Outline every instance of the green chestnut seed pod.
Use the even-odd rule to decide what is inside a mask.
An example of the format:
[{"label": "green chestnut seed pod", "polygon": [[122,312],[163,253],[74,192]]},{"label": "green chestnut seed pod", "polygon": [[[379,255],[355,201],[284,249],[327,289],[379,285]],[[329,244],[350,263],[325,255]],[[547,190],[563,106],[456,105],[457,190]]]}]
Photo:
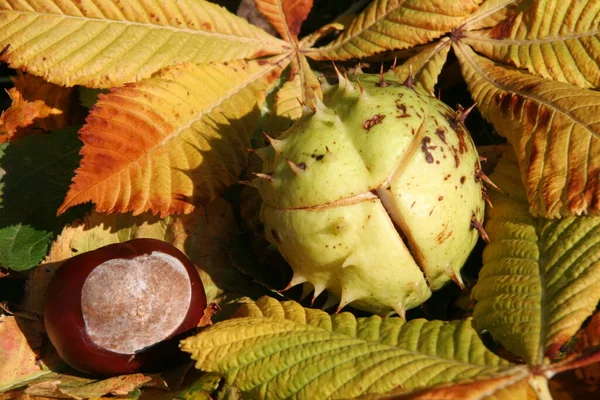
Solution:
[{"label": "green chestnut seed pod", "polygon": [[479,155],[463,122],[466,113],[454,111],[441,101],[414,89],[410,78],[404,83],[378,75],[362,74],[346,79],[338,74],[339,83],[332,86],[325,84],[323,102],[317,99],[314,111],[307,109],[304,116],[277,139],[268,138],[272,145],[256,152],[263,160],[263,169],[250,183],[258,189],[263,201],[260,213],[267,239],[278,248],[295,273],[289,285],[311,284],[315,297],[325,290],[339,301],[339,310],[348,304],[360,309],[383,315],[395,312],[401,315],[424,302],[431,294],[451,280],[461,284],[460,271],[476,242],[484,212],[485,189],[482,185]]}]

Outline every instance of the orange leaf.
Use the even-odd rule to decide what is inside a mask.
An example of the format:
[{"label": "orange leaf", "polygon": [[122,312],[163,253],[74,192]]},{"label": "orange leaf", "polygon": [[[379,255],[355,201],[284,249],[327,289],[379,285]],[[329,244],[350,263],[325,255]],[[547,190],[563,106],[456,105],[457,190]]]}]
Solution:
[{"label": "orange leaf", "polygon": [[[22,319],[18,322],[16,317],[2,315],[0,319],[0,391],[7,389],[25,380],[32,379],[51,372],[38,359],[38,353],[42,347],[43,343],[43,335],[40,327],[34,327],[37,323],[31,321],[27,321]],[[44,360],[54,365],[57,361],[57,357],[52,352],[49,359],[44,356]]]},{"label": "orange leaf", "polygon": [[83,111],[78,102],[78,95],[76,89],[63,87],[45,81],[41,78],[19,72],[17,76],[12,79],[15,87],[8,90],[13,105],[0,116],[0,142],[5,142],[9,140],[35,133],[41,130],[50,131],[78,124],[83,122]]},{"label": "orange leaf", "polygon": [[191,213],[195,204],[211,200],[236,180],[246,161],[250,139],[259,116],[259,108],[269,90],[289,61],[289,55],[268,59],[249,61],[241,60],[219,64],[196,65],[187,63],[168,68],[150,79],[112,90],[108,95],[101,95],[80,133],[84,145],[81,152],[83,158],[69,191],[58,213],[62,213],[71,206],[90,201],[96,203],[97,212],[133,212],[135,216],[147,210],[164,216],[174,213]]},{"label": "orange leaf", "polygon": [[285,40],[292,42],[296,40],[301,28],[302,24],[307,17],[313,5],[313,0],[255,0],[256,7],[260,12],[264,14],[267,19],[270,23]]}]

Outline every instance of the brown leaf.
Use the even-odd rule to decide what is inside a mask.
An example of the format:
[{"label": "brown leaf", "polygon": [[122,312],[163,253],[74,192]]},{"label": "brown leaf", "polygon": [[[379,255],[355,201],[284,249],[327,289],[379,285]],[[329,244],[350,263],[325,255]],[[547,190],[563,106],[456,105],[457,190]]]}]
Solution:
[{"label": "brown leaf", "polygon": [[67,88],[47,82],[41,78],[19,72],[17,76],[12,79],[15,86],[7,91],[12,101],[12,106],[0,116],[0,142],[3,142],[43,131],[50,131],[83,123],[84,112],[78,101],[78,94],[76,88]]},{"label": "brown leaf", "polygon": [[500,135],[505,136],[514,148],[518,158],[522,181],[525,185],[531,213],[535,216],[552,218],[586,214],[600,215],[600,125],[597,117],[600,112],[600,94],[596,91],[579,88],[566,83],[545,79],[498,64],[480,56],[461,41],[453,45],[469,89],[481,112],[494,126]]},{"label": "brown leaf", "polygon": [[36,335],[30,336],[31,343],[27,341],[27,336],[23,333],[17,322],[17,319],[13,316],[0,315],[0,390],[8,388],[23,380],[29,379],[49,373],[38,360],[36,352],[31,347],[40,347],[42,344],[42,335]]},{"label": "brown leaf", "polygon": [[313,5],[313,0],[255,0],[256,7],[268,20],[281,36],[284,39],[290,42],[296,41],[301,28],[302,24],[307,17]]},{"label": "brown leaf", "polygon": [[96,381],[89,379],[72,376],[60,375],[54,379],[40,382],[31,385],[25,390],[25,394],[36,396],[40,396],[58,398],[72,398],[76,399],[87,398],[98,398],[106,395],[121,396],[125,396],[154,379],[152,377],[142,374],[132,374],[109,378],[104,380]]}]

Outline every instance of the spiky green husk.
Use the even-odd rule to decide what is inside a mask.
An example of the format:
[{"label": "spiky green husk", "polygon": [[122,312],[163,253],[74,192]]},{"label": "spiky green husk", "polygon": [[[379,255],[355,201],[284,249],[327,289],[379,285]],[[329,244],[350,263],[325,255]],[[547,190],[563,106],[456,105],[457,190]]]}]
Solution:
[{"label": "spiky green husk", "polygon": [[352,82],[340,77],[340,83],[324,91],[323,103],[317,102],[316,110],[303,118],[277,139],[270,139],[272,146],[260,152],[264,160],[263,172],[253,181],[263,200],[261,215],[267,239],[277,247],[295,271],[291,284],[310,283],[318,294],[324,290],[337,296],[342,307],[347,304],[376,313],[403,312],[422,303],[436,290],[452,279],[460,283],[460,270],[477,240],[478,234],[471,223],[482,220],[484,213],[481,182],[478,176],[479,158],[473,143],[459,116],[442,102],[391,79],[381,84],[379,76],[361,74]]}]

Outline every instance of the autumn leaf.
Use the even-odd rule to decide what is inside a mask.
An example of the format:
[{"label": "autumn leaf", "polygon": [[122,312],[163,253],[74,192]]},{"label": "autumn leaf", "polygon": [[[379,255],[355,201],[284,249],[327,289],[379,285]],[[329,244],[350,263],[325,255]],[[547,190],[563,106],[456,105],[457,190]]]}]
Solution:
[{"label": "autumn leaf", "polygon": [[84,157],[58,214],[77,204],[92,201],[100,212],[133,212],[135,216],[146,211],[163,216],[175,213],[190,213],[198,203],[207,203],[237,179],[246,159],[251,137],[260,114],[260,106],[268,91],[287,63],[287,55],[271,59],[254,61],[241,61],[202,65],[184,64],[166,69],[159,74],[145,81],[112,90],[110,94],[101,96],[79,135],[84,144],[81,153]]},{"label": "autumn leaf", "polygon": [[446,61],[451,42],[447,37],[440,40],[440,41],[424,46],[419,53],[413,56],[394,69],[392,72],[395,77],[403,81],[407,79],[410,73],[412,73],[415,86],[420,88],[432,96],[440,73]]},{"label": "autumn leaf", "polygon": [[[51,373],[43,361],[38,359],[38,355],[44,339],[41,333],[30,330],[25,330],[26,322],[19,324],[16,317],[12,316],[0,315],[0,356],[0,392],[7,390],[14,386],[32,379],[38,378]],[[55,355],[50,360],[52,367],[60,363]]]},{"label": "autumn leaf", "polygon": [[411,391],[406,394],[406,390],[398,389],[382,395],[372,395],[362,396],[357,400],[461,400],[503,400],[526,399],[534,398],[530,384],[532,377],[525,369],[521,369],[504,374],[499,374],[490,378],[485,378],[473,380],[467,380],[463,382],[457,382],[450,384],[441,384],[429,389]]},{"label": "autumn leaf", "polygon": [[254,0],[257,8],[267,19],[276,30],[282,38],[289,42],[295,42],[300,31],[301,25],[307,17],[312,7],[313,0]]},{"label": "autumn leaf", "polygon": [[493,62],[477,55],[467,46],[459,42],[454,48],[470,91],[484,117],[493,123],[499,134],[506,137],[515,150],[518,157],[522,180],[525,185],[530,205],[530,211],[536,216],[551,218],[585,214],[596,215],[600,214],[600,128],[597,117],[600,112],[600,96],[598,92],[580,88],[564,83],[540,78]]},{"label": "autumn leaf", "polygon": [[600,59],[600,23],[597,17],[600,12],[600,3],[594,0],[574,1],[548,0],[540,0],[527,10],[514,15],[486,31],[467,32],[462,40],[473,47],[477,51],[496,61],[511,64],[520,68],[526,68],[532,73],[542,77],[587,88],[600,86],[600,75],[597,70]]},{"label": "autumn leaf", "polygon": [[40,78],[18,72],[17,76],[12,79],[14,87],[8,90],[7,92],[12,101],[11,107],[0,115],[0,143],[31,134],[55,130],[81,124],[83,123],[83,111],[78,105],[77,91],[72,88],[66,88],[47,82]]},{"label": "autumn leaf", "polygon": [[505,19],[510,17],[520,11],[528,8],[531,4],[533,0],[488,0],[483,2],[479,8],[467,18],[461,27],[461,31],[473,31],[491,27],[496,25]]},{"label": "autumn leaf", "polygon": [[44,380],[32,384],[25,389],[24,394],[37,397],[63,398],[80,399],[99,398],[107,395],[120,396],[124,396],[128,395],[149,382],[152,381],[152,377],[142,374],[135,374],[112,377],[102,380],[87,379],[74,376],[54,374],[51,379]]},{"label": "autumn leaf", "polygon": [[[244,317],[223,321],[182,342],[181,349],[191,353],[197,368],[224,375],[228,382],[251,396],[259,398],[286,398],[290,397],[308,399],[349,398],[368,393],[382,393],[397,387],[408,389],[431,386],[445,382],[493,374],[509,369],[511,365],[487,350],[470,326],[470,321],[449,322],[417,320],[407,322],[400,318],[355,318],[349,312],[331,316],[321,310],[307,309],[292,301],[280,303],[271,298],[262,297],[255,303],[248,304],[237,314]],[[440,340],[451,340],[454,346],[440,346]]]},{"label": "autumn leaf", "polygon": [[505,152],[491,177],[504,193],[493,190],[489,194],[494,207],[488,210],[485,227],[491,242],[485,249],[483,255],[483,266],[477,283],[472,292],[472,297],[477,301],[473,316],[473,326],[479,331],[487,331],[507,349],[530,364],[541,365],[556,357],[563,345],[571,340],[581,325],[594,312],[600,297],[600,217],[571,217],[554,220],[533,217],[529,214],[526,193],[520,181],[516,157],[510,152]]},{"label": "autumn leaf", "polygon": [[9,46],[2,58],[13,68],[26,68],[30,73],[42,77],[50,82],[68,86],[81,85],[92,87],[112,87],[150,77],[154,73],[167,66],[184,62],[201,63],[220,62],[280,53],[289,47],[286,43],[268,34],[244,20],[229,13],[226,9],[206,1],[167,1],[160,4],[138,0],[123,2],[108,0],[93,1],[59,0],[52,2],[42,2],[31,0],[16,2],[1,0],[0,5],[0,49]]},{"label": "autumn leaf", "polygon": [[305,56],[301,55],[292,60],[289,78],[275,94],[274,109],[274,115],[277,117],[282,117],[290,121],[298,119],[302,114],[302,103],[308,107],[314,107],[314,102],[315,96],[322,99],[322,93],[321,86],[315,75],[311,69]]},{"label": "autumn leaf", "polygon": [[460,25],[463,20],[477,9],[482,0],[459,0],[455,1],[437,0],[424,1],[418,0],[375,0],[365,9],[341,35],[332,42],[324,46],[305,52],[309,57],[318,60],[345,60],[364,57],[387,50],[403,49],[428,42],[439,37]]},{"label": "autumn leaf", "polygon": [[152,238],[166,241],[182,251],[196,266],[203,282],[208,302],[221,303],[242,288],[248,293],[253,292],[257,295],[264,293],[263,289],[254,283],[231,264],[226,244],[232,240],[237,233],[237,226],[230,204],[222,199],[217,199],[204,207],[198,207],[190,215],[172,216],[163,219],[146,214],[135,216],[128,214],[114,214],[108,215],[92,212],[81,221],[65,227],[58,238],[52,243],[48,256],[40,266],[32,271],[27,283],[27,292],[21,307],[29,311],[41,314],[43,307],[43,298],[47,285],[53,274],[63,261],[75,256],[110,244],[123,242],[137,238]]},{"label": "autumn leaf", "polygon": [[81,208],[57,218],[56,211],[62,199],[80,159],[78,154],[82,144],[77,138],[75,129],[66,129],[49,134],[26,137],[2,145],[0,149],[0,167],[3,171],[0,183],[2,194],[0,204],[0,265],[15,270],[27,270],[37,265],[45,256],[50,242],[66,222],[81,214]]}]

